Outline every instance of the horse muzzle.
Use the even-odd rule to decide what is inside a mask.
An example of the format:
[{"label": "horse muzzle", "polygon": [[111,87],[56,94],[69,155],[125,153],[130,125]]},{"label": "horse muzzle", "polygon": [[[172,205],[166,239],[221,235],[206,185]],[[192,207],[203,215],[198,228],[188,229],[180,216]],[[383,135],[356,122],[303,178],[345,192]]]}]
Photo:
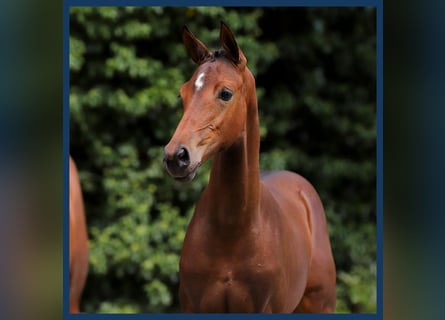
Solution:
[{"label": "horse muzzle", "polygon": [[195,176],[200,163],[195,164],[191,161],[190,156],[190,151],[184,146],[182,145],[172,152],[166,147],[164,151],[164,157],[163,162],[165,167],[167,171],[175,180],[183,182],[188,182],[194,179]]}]

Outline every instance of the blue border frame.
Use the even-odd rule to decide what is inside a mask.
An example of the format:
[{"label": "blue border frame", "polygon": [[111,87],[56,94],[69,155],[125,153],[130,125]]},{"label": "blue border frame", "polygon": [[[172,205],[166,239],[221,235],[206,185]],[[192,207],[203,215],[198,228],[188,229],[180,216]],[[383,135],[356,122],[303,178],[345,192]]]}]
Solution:
[{"label": "blue border frame", "polygon": [[[298,317],[298,319],[348,319],[371,320],[383,319],[383,0],[255,0],[241,1],[231,0],[219,1],[203,0],[188,0],[181,2],[177,0],[129,0],[125,1],[117,0],[64,0],[63,5],[63,136],[63,177],[64,181],[63,194],[63,206],[64,210],[63,225],[63,243],[63,319],[148,319],[205,319],[209,318],[216,319],[238,319],[246,317],[251,317],[258,319],[272,318],[277,319],[292,317]],[[205,314],[81,314],[69,314],[69,252],[68,216],[69,208],[69,186],[68,182],[69,172],[69,127],[70,121],[69,106],[69,12],[71,6],[228,6],[297,7],[303,6],[318,7],[322,6],[349,7],[376,7],[376,25],[377,45],[376,50],[377,60],[376,69],[377,137],[376,162],[377,166],[376,195],[376,203],[377,213],[376,217],[377,237],[377,312],[372,314],[288,314],[254,314],[250,315],[232,314],[228,315],[222,314],[209,315]]]},{"label": "blue border frame", "polygon": [[377,7],[383,5],[383,0],[275,0],[247,0],[243,1],[231,0],[182,0],[126,0],[127,1],[120,0],[64,0],[64,7],[77,6],[166,6],[164,7],[173,6],[184,7],[191,6],[210,6],[247,7],[257,6],[258,7],[317,7],[321,6],[330,7]]}]

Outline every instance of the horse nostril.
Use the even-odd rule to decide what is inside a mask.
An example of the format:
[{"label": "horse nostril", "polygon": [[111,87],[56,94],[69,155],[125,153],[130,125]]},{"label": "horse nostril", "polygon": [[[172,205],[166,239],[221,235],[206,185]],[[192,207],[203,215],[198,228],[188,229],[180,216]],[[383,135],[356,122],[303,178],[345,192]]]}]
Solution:
[{"label": "horse nostril", "polygon": [[175,177],[183,177],[187,175],[190,164],[190,156],[189,152],[186,147],[180,146],[173,152],[167,152],[170,150],[166,148],[164,151],[164,157],[163,161],[165,167],[169,173],[171,175]]},{"label": "horse nostril", "polygon": [[177,151],[176,157],[179,167],[183,168],[188,166],[190,162],[189,154],[186,148],[182,147]]}]

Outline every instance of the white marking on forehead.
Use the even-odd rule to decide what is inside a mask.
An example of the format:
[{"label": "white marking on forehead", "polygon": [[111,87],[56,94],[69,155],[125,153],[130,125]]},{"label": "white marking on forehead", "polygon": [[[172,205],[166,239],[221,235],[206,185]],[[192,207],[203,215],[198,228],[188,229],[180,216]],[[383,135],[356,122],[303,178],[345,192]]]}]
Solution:
[{"label": "white marking on forehead", "polygon": [[195,86],[198,91],[202,88],[204,84],[204,81],[205,73],[203,72],[199,74],[195,82]]}]

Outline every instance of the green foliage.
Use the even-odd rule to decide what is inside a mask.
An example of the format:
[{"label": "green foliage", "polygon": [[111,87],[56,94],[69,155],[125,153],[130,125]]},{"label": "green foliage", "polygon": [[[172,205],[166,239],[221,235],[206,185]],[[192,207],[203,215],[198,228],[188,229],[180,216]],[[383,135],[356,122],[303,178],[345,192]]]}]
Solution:
[{"label": "green foliage", "polygon": [[375,147],[376,143],[375,84],[375,11],[369,8],[233,8],[211,7],[178,8],[158,7],[72,7],[70,14],[70,152],[78,164],[86,207],[90,242],[90,269],[82,305],[86,312],[121,313],[150,312],[178,312],[178,260],[187,225],[200,194],[207,182],[210,168],[209,162],[202,166],[196,179],[191,184],[181,185],[165,174],[162,163],[163,146],[168,142],[182,114],[178,93],[180,87],[191,75],[195,67],[181,42],[181,28],[185,24],[212,49],[219,47],[218,41],[220,20],[227,22],[233,30],[257,81],[261,128],[261,167],[265,170],[285,169],[301,173],[311,181],[319,192],[327,212],[332,245],[337,267],[338,312],[376,312]]}]

